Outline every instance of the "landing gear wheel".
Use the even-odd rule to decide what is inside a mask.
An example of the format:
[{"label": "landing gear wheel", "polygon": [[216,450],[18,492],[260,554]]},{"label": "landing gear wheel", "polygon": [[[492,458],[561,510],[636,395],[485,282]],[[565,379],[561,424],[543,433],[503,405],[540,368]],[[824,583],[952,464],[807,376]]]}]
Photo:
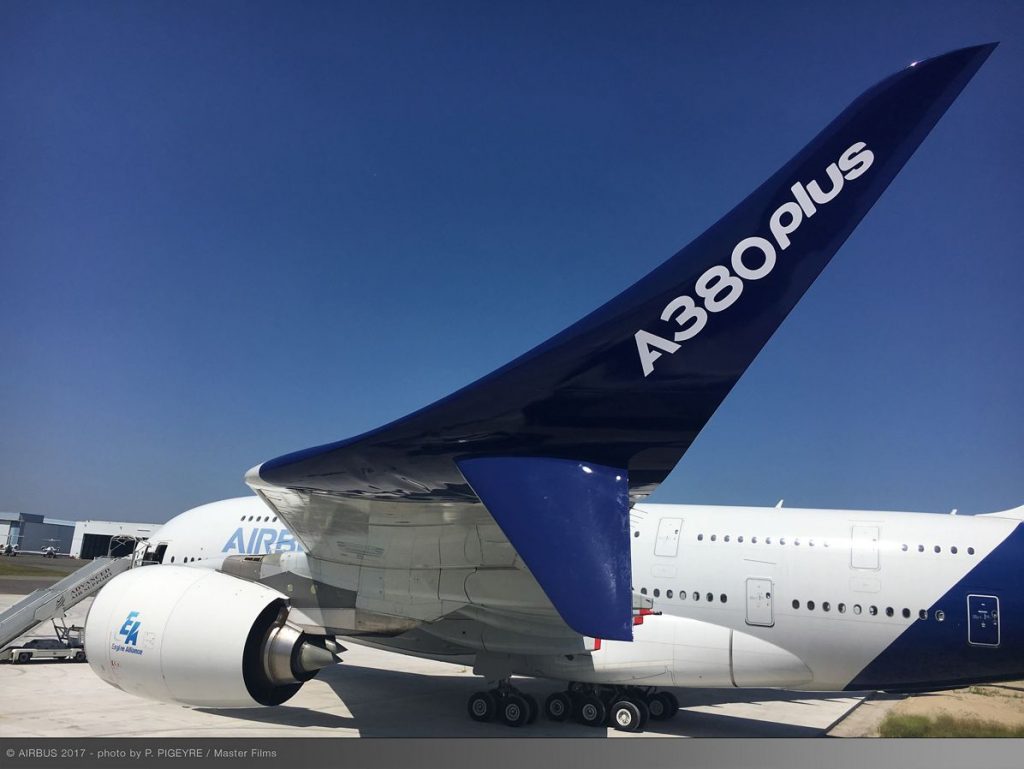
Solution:
[{"label": "landing gear wheel", "polygon": [[642,730],[646,727],[651,717],[649,708],[645,699],[637,696],[629,696],[626,699],[633,703],[637,708],[640,714],[640,724],[639,729]]},{"label": "landing gear wheel", "polygon": [[539,706],[536,698],[529,694],[522,693],[521,695],[526,702],[528,709],[528,717],[526,723],[531,724],[537,720],[539,713]]},{"label": "landing gear wheel", "polygon": [[596,697],[588,695],[580,699],[577,711],[577,718],[581,724],[588,726],[600,726],[605,723],[607,712],[605,705]]},{"label": "landing gear wheel", "polygon": [[468,701],[468,711],[471,718],[476,721],[481,722],[488,722],[492,720],[497,712],[497,703],[495,698],[491,692],[482,691],[472,694]]},{"label": "landing gear wheel", "polygon": [[679,703],[675,695],[667,691],[659,691],[650,697],[647,702],[650,713],[650,719],[659,721],[669,720],[675,717],[679,710]]},{"label": "landing gear wheel", "polygon": [[515,693],[511,693],[502,699],[499,707],[502,720],[507,725],[513,727],[520,727],[527,723],[530,715],[530,709],[526,699],[520,695]]},{"label": "landing gear wheel", "polygon": [[637,732],[641,730],[642,726],[641,712],[636,702],[629,700],[618,700],[611,707],[609,720],[611,726],[620,731],[631,732]]},{"label": "landing gear wheel", "polygon": [[568,718],[572,711],[572,701],[569,695],[565,692],[555,692],[548,697],[545,702],[545,714],[549,720],[559,722],[564,721]]}]

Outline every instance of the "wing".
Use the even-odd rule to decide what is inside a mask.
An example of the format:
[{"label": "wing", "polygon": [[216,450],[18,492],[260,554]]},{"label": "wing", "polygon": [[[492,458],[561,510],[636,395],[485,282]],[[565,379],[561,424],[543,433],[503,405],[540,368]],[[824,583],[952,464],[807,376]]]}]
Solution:
[{"label": "wing", "polygon": [[[345,564],[383,563],[382,568],[488,567],[486,556],[465,542],[488,537],[503,554],[505,567],[530,573],[566,624],[584,635],[630,639],[629,502],[646,496],[668,475],[747,367],[995,46],[985,45],[957,50],[900,71],[864,93],[787,164],[711,228],[641,280],[575,324],[500,369],[432,405],[370,433],[276,458],[250,471],[246,481],[275,508],[314,558]],[[373,540],[402,540],[410,556],[373,550]],[[442,553],[447,536],[465,540],[460,558]],[[403,529],[424,537],[418,546],[392,530]],[[417,547],[440,555],[418,559],[411,554]]]}]

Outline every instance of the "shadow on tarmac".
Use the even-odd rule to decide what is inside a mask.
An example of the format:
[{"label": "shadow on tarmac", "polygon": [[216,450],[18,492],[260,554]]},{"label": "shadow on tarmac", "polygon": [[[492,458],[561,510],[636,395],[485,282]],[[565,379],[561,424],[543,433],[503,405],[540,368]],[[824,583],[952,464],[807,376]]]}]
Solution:
[{"label": "shadow on tarmac", "polygon": [[[606,738],[609,730],[583,726],[574,722],[554,723],[540,715],[535,723],[515,730],[499,722],[476,723],[467,714],[468,695],[483,688],[482,680],[460,676],[428,675],[343,664],[322,671],[317,679],[331,688],[350,715],[285,705],[274,708],[233,709],[201,709],[205,712],[248,721],[304,727],[333,727],[357,730],[363,737],[531,737]],[[650,721],[645,730],[646,735],[670,737],[769,738],[822,737],[860,702],[857,693],[813,693],[758,689],[673,689],[683,709],[672,721]],[[820,727],[771,720],[772,709],[781,705],[792,714],[792,706],[812,708],[825,701],[858,697],[858,701],[843,709],[842,714]],[[515,679],[516,687],[534,696],[541,705],[549,694],[561,688],[558,683],[535,679]],[[745,717],[726,713],[726,706],[740,704],[765,712],[763,717]],[[723,713],[696,712],[685,708],[723,706]]]}]

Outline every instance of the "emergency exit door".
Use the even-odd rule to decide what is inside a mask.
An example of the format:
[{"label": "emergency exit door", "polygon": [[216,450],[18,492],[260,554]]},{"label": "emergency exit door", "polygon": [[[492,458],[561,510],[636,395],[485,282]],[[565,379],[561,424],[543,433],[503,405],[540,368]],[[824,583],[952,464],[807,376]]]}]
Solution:
[{"label": "emergency exit door", "polygon": [[678,550],[678,542],[683,520],[679,518],[661,518],[659,523],[655,545],[655,555],[665,557],[676,557]]},{"label": "emergency exit door", "polygon": [[851,567],[859,569],[879,570],[879,550],[880,530],[878,526],[862,525],[853,525],[851,532]]},{"label": "emergency exit door", "polygon": [[987,595],[970,594],[967,598],[968,606],[968,640],[971,645],[982,646],[998,647],[1000,643],[999,614],[999,600],[997,596]]},{"label": "emergency exit door", "polygon": [[759,578],[747,578],[746,583],[746,594],[747,598],[746,611],[746,623],[749,625],[769,627],[774,624],[773,613],[773,583],[771,579]]}]

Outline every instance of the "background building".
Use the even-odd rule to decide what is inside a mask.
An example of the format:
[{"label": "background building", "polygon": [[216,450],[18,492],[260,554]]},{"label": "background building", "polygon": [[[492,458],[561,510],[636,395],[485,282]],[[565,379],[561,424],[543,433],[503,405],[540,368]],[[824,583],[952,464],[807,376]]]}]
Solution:
[{"label": "background building", "polygon": [[40,551],[49,546],[53,546],[58,552],[66,554],[70,550],[75,526],[74,522],[25,513],[0,513],[0,545],[14,545],[24,552]]},{"label": "background building", "polygon": [[120,522],[90,520],[76,522],[73,527],[73,537],[70,541],[70,554],[76,558],[90,559],[106,555],[121,556],[130,554],[138,540],[147,538],[163,524],[156,523]]},{"label": "background building", "polygon": [[0,512],[0,546],[13,545],[23,552],[39,552],[49,546],[55,547],[58,553],[78,558],[90,559],[108,554],[118,556],[131,554],[138,539],[146,539],[163,524],[156,523],[95,521],[71,521],[51,518],[36,514]]}]

